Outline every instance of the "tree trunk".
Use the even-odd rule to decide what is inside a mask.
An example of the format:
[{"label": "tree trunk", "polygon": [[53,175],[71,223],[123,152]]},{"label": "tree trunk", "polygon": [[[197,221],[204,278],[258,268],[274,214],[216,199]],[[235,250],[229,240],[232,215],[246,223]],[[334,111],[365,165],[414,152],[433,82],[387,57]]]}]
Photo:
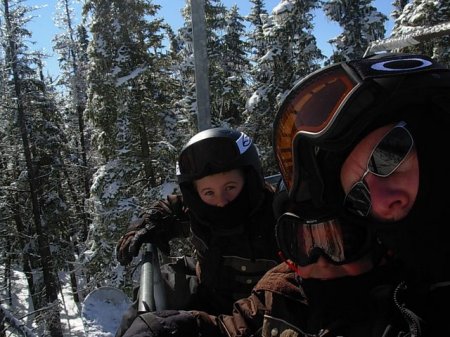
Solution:
[{"label": "tree trunk", "polygon": [[60,319],[60,314],[58,302],[58,289],[56,279],[53,268],[53,262],[45,229],[41,221],[40,209],[37,194],[36,178],[34,172],[27,129],[22,97],[21,80],[19,70],[19,64],[22,62],[19,56],[20,51],[14,37],[18,37],[15,32],[20,27],[13,27],[9,10],[9,0],[3,0],[5,22],[7,31],[5,35],[7,37],[6,60],[11,70],[13,81],[14,89],[17,101],[17,112],[18,120],[23,146],[24,155],[26,162],[32,207],[33,218],[36,231],[39,250],[46,292],[46,303],[58,305],[55,311],[54,309],[51,314],[47,316],[47,327],[52,337],[63,337]]}]

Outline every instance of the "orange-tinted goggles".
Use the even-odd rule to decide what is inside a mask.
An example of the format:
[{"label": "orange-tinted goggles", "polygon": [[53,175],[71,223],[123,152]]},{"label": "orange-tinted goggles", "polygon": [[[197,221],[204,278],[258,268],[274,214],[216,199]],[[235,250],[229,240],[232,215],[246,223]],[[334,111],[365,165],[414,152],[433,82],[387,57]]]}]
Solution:
[{"label": "orange-tinted goggles", "polygon": [[[383,87],[383,92],[388,92],[395,81],[395,78],[399,79],[406,74],[429,71],[442,71],[444,68],[430,59],[419,55],[394,54],[380,58],[370,58],[348,62],[339,63],[319,70],[306,77],[295,86],[286,97],[276,115],[273,127],[273,144],[280,171],[287,189],[291,193],[293,189],[298,189],[300,182],[299,165],[300,161],[298,147],[299,134],[302,138],[323,139],[338,131],[336,120],[348,117],[350,121],[354,121],[355,115],[366,111],[374,102],[374,92],[380,93],[379,89]],[[344,123],[338,127],[351,128],[351,126]],[[388,78],[394,78],[394,81],[384,80]],[[380,95],[376,99],[380,100]],[[343,115],[342,111],[346,111]]]},{"label": "orange-tinted goggles", "polygon": [[300,266],[306,266],[315,263],[322,256],[335,265],[339,265],[346,264],[359,258],[369,251],[371,247],[372,237],[370,232],[367,227],[351,221],[352,217],[326,217],[315,219],[305,219],[300,217],[294,213],[287,212],[280,216],[275,229],[277,242],[283,257],[290,260]]},{"label": "orange-tinted goggles", "polygon": [[274,124],[274,148],[282,175],[288,191],[292,188],[294,163],[293,154],[293,147],[294,139],[300,132],[309,133],[313,135],[322,133],[330,126],[342,107],[344,102],[354,90],[358,87],[359,83],[348,74],[340,64],[329,68],[324,72],[323,70],[318,73],[314,73],[295,86],[284,101],[280,109]]}]

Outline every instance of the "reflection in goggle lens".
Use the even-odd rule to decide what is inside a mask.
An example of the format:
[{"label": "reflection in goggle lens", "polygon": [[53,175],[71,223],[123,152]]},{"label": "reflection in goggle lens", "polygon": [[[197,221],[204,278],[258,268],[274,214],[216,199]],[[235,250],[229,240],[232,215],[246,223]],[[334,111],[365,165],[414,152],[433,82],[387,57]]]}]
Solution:
[{"label": "reflection in goggle lens", "polygon": [[317,262],[318,258],[322,256],[335,265],[342,265],[358,259],[372,247],[371,242],[371,236],[366,224],[359,223],[361,218],[348,214],[344,217],[329,217],[322,220],[305,220],[293,213],[287,212],[282,215],[278,220],[276,227],[276,239],[283,256],[301,267]]},{"label": "reflection in goggle lens", "polygon": [[302,220],[296,215],[292,213],[285,213],[279,218],[276,229],[278,245],[286,257],[298,264],[304,266],[316,262],[320,256],[324,256],[333,263],[340,264],[346,260],[345,253],[344,237],[340,223],[337,219],[330,219],[322,221],[307,222]]}]

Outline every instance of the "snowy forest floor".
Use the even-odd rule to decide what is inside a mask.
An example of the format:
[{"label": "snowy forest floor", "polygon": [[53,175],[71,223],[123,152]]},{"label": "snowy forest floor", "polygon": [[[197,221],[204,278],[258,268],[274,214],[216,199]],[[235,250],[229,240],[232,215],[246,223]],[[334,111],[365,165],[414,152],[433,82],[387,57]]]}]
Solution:
[{"label": "snowy forest floor", "polygon": [[[35,326],[33,324],[35,313],[31,300],[25,275],[20,271],[14,270],[11,276],[11,285],[12,293],[8,295],[7,289],[3,286],[0,290],[0,305],[9,311],[29,328],[34,330]],[[76,304],[73,298],[68,274],[60,273],[59,276],[61,284],[62,290],[59,295],[62,307],[61,316],[61,322],[65,337],[87,337],[81,317],[81,304]],[[4,285],[4,268],[0,267],[1,276],[0,283]],[[12,330],[8,330],[7,336],[13,337],[17,336]],[[39,334],[35,332],[37,336]]]}]

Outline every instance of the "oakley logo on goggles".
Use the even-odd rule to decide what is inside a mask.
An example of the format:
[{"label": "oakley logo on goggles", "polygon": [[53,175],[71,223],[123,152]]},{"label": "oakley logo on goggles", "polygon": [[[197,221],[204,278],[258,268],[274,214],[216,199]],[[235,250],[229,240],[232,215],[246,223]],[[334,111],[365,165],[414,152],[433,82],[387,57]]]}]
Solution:
[{"label": "oakley logo on goggles", "polygon": [[366,169],[362,176],[351,188],[344,200],[344,205],[347,209],[356,214],[362,216],[367,216],[371,208],[371,201],[370,192],[368,187],[364,180],[366,176],[370,173],[380,177],[387,177],[393,173],[405,160],[413,148],[414,142],[411,134],[405,127],[406,123],[402,121],[393,127],[378,143],[374,148],[368,160]]},{"label": "oakley logo on goggles", "polygon": [[353,62],[336,64],[320,70],[306,77],[293,88],[283,102],[278,112],[273,126],[274,130],[273,142],[275,152],[280,170],[287,188],[291,193],[293,187],[298,189],[300,177],[298,163],[302,154],[295,154],[296,143],[300,134],[313,138],[317,138],[335,129],[334,121],[339,118],[340,113],[348,107],[354,108],[351,114],[364,112],[373,102],[373,98],[363,96],[366,87],[372,83],[366,79],[386,77],[444,68],[423,57],[401,56],[395,55],[390,59],[365,59]]},{"label": "oakley logo on goggles", "polygon": [[182,152],[176,166],[176,175],[190,175],[194,176],[204,173],[208,166],[223,168],[233,163],[234,159],[237,159],[250,148],[252,142],[251,138],[242,132],[239,138],[235,140],[225,137],[210,138],[205,141],[201,141],[191,145]]},{"label": "oakley logo on goggles", "polygon": [[367,246],[368,238],[367,231],[364,226],[345,224],[345,221],[341,221],[336,218],[329,218],[313,220],[304,220],[295,214],[287,212],[283,214],[278,220],[276,227],[276,236],[278,245],[284,257],[301,266],[305,266],[316,262],[321,255],[333,264],[338,265],[348,263],[360,257]]}]

